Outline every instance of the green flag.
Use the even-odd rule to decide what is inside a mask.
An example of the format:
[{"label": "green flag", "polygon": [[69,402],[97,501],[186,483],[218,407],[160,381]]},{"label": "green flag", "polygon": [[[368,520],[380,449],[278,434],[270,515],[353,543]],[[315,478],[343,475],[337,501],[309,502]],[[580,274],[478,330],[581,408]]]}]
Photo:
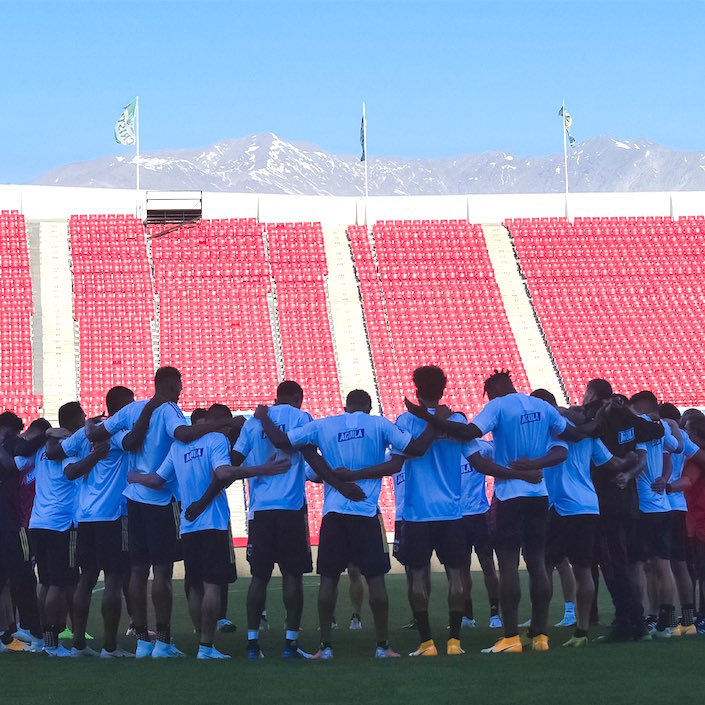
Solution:
[{"label": "green flag", "polygon": [[123,112],[115,125],[114,133],[116,143],[123,145],[131,145],[135,143],[135,121],[136,101],[134,101],[125,107]]}]

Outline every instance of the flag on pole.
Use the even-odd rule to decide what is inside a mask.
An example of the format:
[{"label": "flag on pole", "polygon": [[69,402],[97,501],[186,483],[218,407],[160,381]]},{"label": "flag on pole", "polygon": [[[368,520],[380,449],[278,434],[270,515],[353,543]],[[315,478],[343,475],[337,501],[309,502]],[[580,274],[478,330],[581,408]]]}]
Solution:
[{"label": "flag on pole", "polygon": [[135,123],[136,101],[132,101],[129,105],[125,107],[123,112],[115,125],[114,133],[116,143],[123,145],[130,145],[135,144],[136,139],[135,132]]},{"label": "flag on pole", "polygon": [[363,113],[360,131],[360,140],[362,151],[360,159],[361,162],[364,162],[366,158],[365,132],[365,117]]},{"label": "flag on pole", "polygon": [[576,142],[575,138],[571,135],[570,130],[572,123],[572,118],[568,111],[562,107],[559,111],[559,116],[563,117],[564,124],[564,128],[566,132],[570,146],[575,148]]}]

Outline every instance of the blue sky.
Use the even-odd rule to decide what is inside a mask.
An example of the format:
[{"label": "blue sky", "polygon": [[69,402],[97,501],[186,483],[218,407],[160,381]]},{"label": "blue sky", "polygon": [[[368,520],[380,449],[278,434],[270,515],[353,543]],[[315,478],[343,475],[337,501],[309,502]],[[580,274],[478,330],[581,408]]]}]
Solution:
[{"label": "blue sky", "polygon": [[369,155],[437,157],[499,149],[522,155],[558,153],[562,150],[561,124],[556,114],[563,97],[574,118],[573,133],[578,140],[602,134],[624,139],[644,137],[678,149],[705,150],[702,116],[705,112],[703,28],[705,24],[705,1],[640,1],[472,2],[375,1],[341,2],[244,2],[95,0],[80,2],[0,2],[3,116],[0,120],[0,183],[23,183],[61,164],[125,152],[113,142],[112,128],[123,106],[140,95],[142,151],[197,147],[266,130],[289,140],[307,140],[335,153],[357,153],[362,99],[367,102]]}]

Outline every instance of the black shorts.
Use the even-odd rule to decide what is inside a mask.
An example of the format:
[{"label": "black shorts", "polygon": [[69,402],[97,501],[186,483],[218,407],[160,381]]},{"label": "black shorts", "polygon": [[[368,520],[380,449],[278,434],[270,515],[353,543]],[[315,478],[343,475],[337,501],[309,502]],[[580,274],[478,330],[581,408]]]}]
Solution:
[{"label": "black shorts", "polygon": [[123,573],[129,569],[128,519],[126,515],[112,521],[79,522],[77,552],[78,564],[82,571],[94,570],[109,573]]},{"label": "black shorts", "polygon": [[229,530],[204,530],[182,534],[183,557],[185,569],[185,581],[190,587],[204,583],[222,585],[234,582],[237,578],[235,559],[232,537]]},{"label": "black shorts", "polygon": [[255,511],[253,519],[249,523],[247,557],[253,576],[266,580],[270,579],[274,564],[278,564],[282,573],[297,576],[312,572],[313,567],[309,537],[308,520],[306,508],[296,510],[286,510],[282,509]]},{"label": "black shorts", "polygon": [[571,565],[581,568],[591,568],[595,554],[595,546],[599,522],[599,515],[587,514],[568,515],[564,516],[558,514],[553,506],[549,512],[547,545],[546,546],[546,561],[549,565],[556,566],[567,557]]},{"label": "black shorts", "polygon": [[25,573],[27,566],[31,565],[31,553],[27,531],[24,527],[17,531],[0,533],[0,589],[8,579],[12,582],[18,581]]},{"label": "black shorts", "polygon": [[428,566],[434,549],[440,562],[447,568],[463,568],[467,563],[468,555],[465,536],[465,530],[462,518],[454,520],[446,520],[419,522],[405,521],[403,547],[407,567],[414,569],[421,568]]},{"label": "black shorts", "polygon": [[346,570],[349,563],[354,563],[366,579],[386,574],[390,569],[389,548],[381,514],[371,517],[330,512],[324,516],[321,524],[317,565],[318,574],[329,577],[337,578]]},{"label": "black shorts", "polygon": [[651,558],[670,560],[671,556],[671,542],[672,527],[671,512],[660,512],[650,513],[640,512],[638,526],[640,560],[645,561]]},{"label": "black shorts", "polygon": [[498,550],[514,550],[518,551],[543,553],[545,549],[547,517],[548,513],[548,497],[519,497],[503,501],[496,500],[496,530],[495,545]]},{"label": "black shorts", "polygon": [[135,565],[157,565],[171,563],[179,559],[179,534],[180,516],[178,506],[175,500],[165,506],[146,504],[128,499],[127,503],[128,517],[128,537],[130,561]]},{"label": "black shorts", "polygon": [[30,538],[32,549],[36,559],[39,576],[39,581],[43,586],[66,587],[77,584],[79,575],[76,557],[77,531],[73,528],[62,532],[44,529],[30,529]]},{"label": "black shorts", "polygon": [[396,560],[403,565],[406,565],[406,560],[404,552],[404,539],[405,523],[402,519],[398,521],[395,521],[395,530],[393,548],[393,555]]},{"label": "black shorts", "polygon": [[492,558],[493,548],[492,539],[490,534],[489,517],[489,511],[481,514],[466,515],[462,517],[462,521],[467,552],[467,560],[469,561],[473,548],[480,559]]}]

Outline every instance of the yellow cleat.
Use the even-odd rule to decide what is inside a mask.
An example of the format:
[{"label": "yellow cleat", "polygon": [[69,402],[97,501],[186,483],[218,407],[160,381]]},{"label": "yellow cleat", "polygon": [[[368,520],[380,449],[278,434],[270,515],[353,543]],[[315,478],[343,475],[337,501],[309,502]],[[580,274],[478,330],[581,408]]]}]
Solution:
[{"label": "yellow cleat", "polygon": [[573,635],[568,641],[563,644],[564,647],[583,648],[588,646],[588,637],[586,636],[578,637]]},{"label": "yellow cleat", "polygon": [[683,626],[679,624],[679,625],[670,628],[670,632],[672,637],[678,637],[682,636],[684,632],[684,628]]},{"label": "yellow cleat", "polygon": [[548,651],[549,649],[548,637],[544,634],[540,634],[533,637],[532,642],[532,650],[537,651]]},{"label": "yellow cleat", "polygon": [[415,658],[419,656],[426,657],[437,656],[438,654],[435,644],[433,640],[429,640],[420,644],[420,646],[413,652],[408,655]]},{"label": "yellow cleat", "polygon": [[506,637],[499,640],[491,647],[482,650],[482,653],[490,654],[509,653],[521,653],[523,649],[519,635],[507,638]]},{"label": "yellow cleat", "polygon": [[447,643],[447,655],[461,655],[465,653],[461,647],[459,639],[449,639]]},{"label": "yellow cleat", "polygon": [[29,645],[13,637],[13,640],[8,644],[3,645],[3,651],[12,652],[21,652],[29,650]]},{"label": "yellow cleat", "polygon": [[[680,631],[680,635],[685,636],[694,636],[698,634],[695,624],[692,624],[688,626],[679,625]],[[673,636],[673,629],[672,634]]]}]

